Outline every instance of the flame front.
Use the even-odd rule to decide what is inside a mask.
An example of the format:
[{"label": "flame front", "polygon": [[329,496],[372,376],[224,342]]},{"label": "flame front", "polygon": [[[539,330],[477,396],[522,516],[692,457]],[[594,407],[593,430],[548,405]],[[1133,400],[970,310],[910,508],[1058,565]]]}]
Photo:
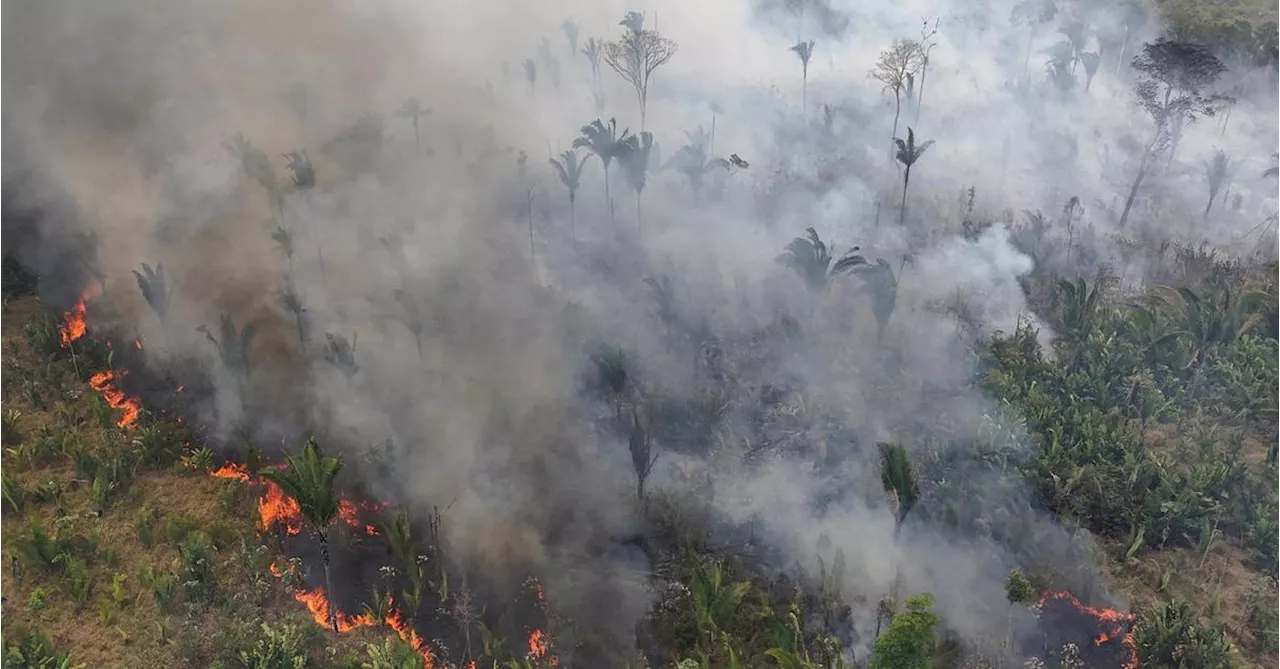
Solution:
[{"label": "flame front", "polygon": [[278,485],[264,479],[258,479],[265,486],[265,494],[258,500],[259,522],[260,531],[266,532],[278,523],[284,527],[286,534],[293,536],[301,534],[303,524],[300,506],[293,498],[285,494]]},{"label": "flame front", "polygon": [[1128,650],[1128,657],[1122,665],[1122,669],[1139,669],[1136,645],[1132,633],[1127,631],[1135,619],[1135,614],[1112,609],[1098,608],[1083,605],[1074,595],[1064,591],[1047,591],[1042,596],[1038,605],[1042,607],[1051,599],[1066,603],[1078,611],[1089,615],[1097,619],[1101,630],[1094,640],[1094,645],[1099,646],[1119,638]]},{"label": "flame front", "polygon": [[[128,398],[125,393],[114,386],[117,376],[113,370],[107,370],[93,375],[89,381],[90,386],[96,391],[100,392],[107,403],[113,409],[124,411],[117,424],[121,429],[135,424],[142,406],[137,398]],[[121,379],[126,372],[122,370],[118,373]]]},{"label": "flame front", "polygon": [[[318,626],[331,628],[336,618],[338,632],[343,633],[362,627],[376,625],[377,621],[371,614],[365,614],[350,616],[338,611],[331,611],[331,604],[323,587],[312,590],[298,590],[293,593],[294,598],[308,608]],[[404,621],[400,613],[392,601],[391,611],[387,616],[385,622],[403,640],[424,658],[426,667],[430,669],[434,667],[434,657],[414,629]]]}]

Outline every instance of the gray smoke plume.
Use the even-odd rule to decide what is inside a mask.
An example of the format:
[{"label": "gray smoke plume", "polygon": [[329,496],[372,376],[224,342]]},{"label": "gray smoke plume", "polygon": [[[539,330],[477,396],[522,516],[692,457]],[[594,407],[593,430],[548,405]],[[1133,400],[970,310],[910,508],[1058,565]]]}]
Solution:
[{"label": "gray smoke plume", "polygon": [[[657,591],[647,553],[620,538],[645,534],[625,435],[612,427],[623,403],[653,418],[653,497],[700,512],[717,541],[759,543],[762,563],[811,573],[838,548],[849,558],[846,599],[857,606],[855,655],[865,656],[876,603],[900,579],[903,592],[933,591],[946,623],[976,645],[1006,633],[1001,580],[1016,563],[1058,573],[1082,589],[1099,587],[1086,565],[1091,542],[1036,513],[1031,492],[974,470],[957,531],[925,521],[894,538],[894,518],[880,486],[875,443],[902,442],[917,461],[992,442],[1011,460],[1023,454],[1018,417],[1004,415],[967,383],[977,368],[968,343],[1026,321],[1039,325],[1018,283],[1041,263],[1066,273],[1124,264],[1141,281],[1141,261],[1119,256],[1115,238],[1204,240],[1232,253],[1251,250],[1258,222],[1276,210],[1275,185],[1261,177],[1277,138],[1275,78],[1243,69],[1226,80],[1237,100],[1229,120],[1188,125],[1173,160],[1154,172],[1126,231],[1115,224],[1151,121],[1133,103],[1129,58],[1161,30],[1157,20],[1082,1],[1041,22],[1023,3],[652,3],[186,2],[10,3],[5,17],[4,101],[5,201],[41,211],[39,237],[4,222],[53,300],[73,298],[90,279],[76,259],[77,232],[97,235],[92,270],[106,277],[95,326],[140,332],[156,367],[195,359],[218,391],[197,417],[225,438],[244,429],[264,443],[315,432],[354,463],[389,439],[404,451],[384,478],[370,481],[416,511],[442,507],[452,560],[499,591],[541,574],[551,604],[579,623],[583,643],[626,656]],[[640,118],[635,92],[601,60],[598,74],[558,36],[563,20],[573,16],[586,39],[618,40],[627,9],[680,46],[672,60],[653,74],[646,121],[657,142],[639,193],[620,159],[609,165],[610,209],[601,160],[589,156],[573,199],[547,161],[572,148],[582,126],[599,117],[635,132]],[[920,38],[922,16],[941,21],[926,71],[905,90],[897,133],[937,142],[914,164],[904,201],[902,165],[892,160],[893,95],[867,73],[895,38]],[[894,278],[892,315],[878,324],[870,274],[836,277],[816,292],[774,258],[810,225],[838,257],[852,247]],[[1199,158],[1223,147],[1241,166],[1216,212],[1205,218]],[[590,357],[603,343],[625,350],[632,387],[621,400],[586,389],[598,372]],[[163,262],[173,297],[163,320],[135,288],[132,270]],[[198,326],[216,334],[223,314],[256,332],[242,361],[213,346]],[[801,63],[789,49],[796,40],[815,40],[805,109],[801,107]],[[1046,222],[1035,246],[1071,248],[1055,255],[1018,242],[1037,210]],[[662,168],[676,155],[697,155],[699,171]],[[1081,53],[1102,53],[1087,92]],[[547,76],[512,76],[527,59]],[[671,281],[666,303],[654,296],[662,276]],[[922,504],[955,497],[931,488]],[[1083,26],[1071,43],[1068,18]]]}]

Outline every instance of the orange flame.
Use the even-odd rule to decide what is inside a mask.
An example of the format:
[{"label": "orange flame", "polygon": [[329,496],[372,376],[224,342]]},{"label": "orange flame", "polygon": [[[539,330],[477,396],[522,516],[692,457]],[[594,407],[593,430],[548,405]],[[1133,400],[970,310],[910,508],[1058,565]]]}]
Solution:
[{"label": "orange flame", "polygon": [[546,641],[544,640],[542,631],[538,629],[534,629],[529,638],[528,642],[530,655],[536,659],[540,659],[546,655],[547,651]]},{"label": "orange flame", "polygon": [[137,350],[143,350],[143,344],[141,339],[137,339],[134,343]]},{"label": "orange flame", "polygon": [[341,520],[352,527],[362,528],[367,536],[379,536],[376,526],[360,520],[360,510],[374,512],[386,507],[387,503],[380,503],[364,501],[357,503],[347,499],[339,499],[339,516]]},{"label": "orange flame", "polygon": [[1125,629],[1134,622],[1136,616],[1132,613],[1092,607],[1084,605],[1073,595],[1064,591],[1046,591],[1038,602],[1041,607],[1051,599],[1065,602],[1077,610],[1097,618],[1102,629],[1094,641],[1094,646],[1101,646],[1106,643],[1120,638],[1128,651],[1128,656],[1121,669],[1138,669],[1137,649],[1132,634]]},{"label": "orange flame", "polygon": [[[317,625],[331,629],[336,618],[338,632],[343,633],[362,627],[375,625],[377,621],[370,613],[351,616],[332,610],[333,620],[331,616],[331,605],[323,588],[317,588],[313,590],[298,590],[293,593],[296,600],[305,605],[312,615]],[[385,622],[402,639],[424,658],[428,669],[434,668],[434,656],[413,628],[404,621],[400,613],[391,601],[391,611],[386,617]]]},{"label": "orange flame", "polygon": [[293,498],[285,494],[278,485],[264,479],[258,479],[265,486],[265,494],[258,500],[259,522],[260,531],[266,532],[278,523],[284,526],[286,534],[293,536],[301,534],[303,524],[300,506]]},{"label": "orange flame", "polygon": [[71,343],[84,336],[87,330],[86,317],[87,308],[86,303],[92,296],[90,292],[86,291],[72,308],[63,314],[64,325],[60,327],[61,341],[62,346],[69,347]]},{"label": "orange flame", "polygon": [[235,479],[246,483],[250,481],[250,476],[247,470],[247,466],[234,463],[228,463],[210,473],[217,478]]},{"label": "orange flame", "polygon": [[[123,391],[114,387],[114,383],[117,379],[116,373],[112,370],[107,370],[93,375],[89,381],[91,387],[102,394],[110,408],[124,411],[117,424],[121,429],[135,424],[141,408],[138,398],[128,398]],[[118,376],[122,378],[127,373],[121,369]]]}]

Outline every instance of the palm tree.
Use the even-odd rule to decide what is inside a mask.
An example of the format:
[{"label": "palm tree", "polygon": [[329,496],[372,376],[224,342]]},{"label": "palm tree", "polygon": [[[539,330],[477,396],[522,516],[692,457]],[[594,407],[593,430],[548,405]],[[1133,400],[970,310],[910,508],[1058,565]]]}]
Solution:
[{"label": "palm tree", "polygon": [[807,112],[807,71],[815,43],[814,39],[807,42],[801,41],[789,48],[798,56],[802,64],[802,110]]},{"label": "palm tree", "polygon": [[626,148],[619,154],[619,160],[629,183],[636,190],[637,223],[642,231],[643,223],[641,204],[641,196],[647,182],[647,177],[650,167],[651,158],[654,154],[655,145],[652,133],[643,131],[637,135],[631,135],[620,145]]},{"label": "palm tree", "polygon": [[611,222],[615,222],[609,182],[609,168],[612,161],[622,149],[623,145],[629,138],[629,130],[624,128],[619,136],[617,129],[617,122],[615,118],[610,118],[607,124],[598,119],[584,126],[580,130],[582,136],[574,140],[572,147],[575,149],[584,147],[599,157],[603,165],[606,202],[611,218]]},{"label": "palm tree", "polygon": [[286,277],[286,284],[280,295],[281,302],[285,309],[294,315],[295,322],[301,350],[305,353],[306,349],[306,342],[305,319],[306,310],[295,288],[291,277]]},{"label": "palm tree", "polygon": [[712,158],[708,157],[703,141],[697,141],[683,147],[662,166],[662,170],[673,168],[686,177],[693,192],[696,201],[699,199],[703,178],[714,169],[729,169],[730,163],[724,159],[716,157]]},{"label": "palm tree", "polygon": [[[291,172],[294,185],[301,193],[306,193],[316,186],[316,177],[314,167],[305,151],[296,151],[283,154],[287,162],[286,167]],[[318,265],[322,280],[326,279],[324,258],[320,235],[317,227],[313,225],[311,228],[317,248]]]},{"label": "palm tree", "polygon": [[561,23],[561,28],[564,33],[569,44],[569,50],[571,58],[576,57],[577,51],[577,45],[579,34],[579,24],[572,19],[566,19]]},{"label": "palm tree", "polygon": [[1084,52],[1080,54],[1080,62],[1084,65],[1086,77],[1086,85],[1083,92],[1088,93],[1092,81],[1099,69],[1101,60],[1099,54],[1095,52]]},{"label": "palm tree", "polygon": [[889,263],[881,257],[874,266],[869,265],[856,268],[856,272],[862,275],[864,281],[863,286],[859,289],[858,294],[870,294],[872,301],[872,311],[877,323],[877,341],[881,343],[888,322],[895,308],[898,289],[898,279]]},{"label": "palm tree", "polygon": [[415,154],[420,154],[420,126],[419,122],[420,118],[433,112],[430,108],[423,108],[417,98],[410,98],[404,104],[398,112],[398,116],[409,119],[413,129],[415,137]]},{"label": "palm tree", "polygon": [[1233,170],[1230,159],[1224,150],[1218,149],[1214,153],[1211,159],[1204,163],[1204,170],[1209,191],[1209,198],[1203,215],[1206,220],[1220,190],[1227,180]]},{"label": "palm tree", "polygon": [[271,202],[279,215],[283,213],[283,201],[279,186],[266,154],[252,145],[242,134],[236,134],[229,143],[225,145],[227,152],[239,161],[243,172],[250,178],[258,182],[266,191]]},{"label": "palm tree", "polygon": [[824,292],[835,277],[851,272],[856,268],[867,264],[864,257],[856,253],[861,247],[854,246],[833,263],[833,256],[814,228],[810,227],[806,229],[807,237],[797,237],[786,247],[785,252],[777,257],[776,261],[794,270],[804,281],[807,288],[814,293]]},{"label": "palm tree", "polygon": [[896,159],[905,166],[904,175],[904,185],[900,215],[900,224],[905,220],[906,205],[910,171],[915,162],[934,144],[935,140],[930,140],[917,145],[915,139],[913,129],[909,127],[907,141],[895,137],[894,142],[897,148]]},{"label": "palm tree", "polygon": [[576,250],[577,243],[576,232],[576,193],[579,187],[584,165],[589,156],[584,154],[580,160],[577,156],[575,150],[567,150],[561,153],[560,160],[553,158],[549,160],[549,164],[554,167],[561,181],[565,186],[568,192],[571,214],[571,237]]},{"label": "palm tree", "polygon": [[920,493],[918,483],[909,458],[904,447],[900,444],[878,443],[881,459],[881,479],[884,490],[893,500],[895,519],[894,541],[900,537],[901,529],[907,516],[919,500]]},{"label": "palm tree", "polygon": [[[343,465],[340,459],[322,454],[316,440],[313,436],[306,443],[299,458],[286,453],[287,466],[284,470],[266,469],[261,472],[262,477],[276,485],[297,503],[304,521],[311,527],[319,543],[325,574],[326,589],[330,598],[334,597],[331,574],[328,540],[328,529],[338,515],[339,499],[335,487],[335,480]],[[336,633],[338,629],[337,606],[329,606],[330,623]]]},{"label": "palm tree", "polygon": [[710,561],[696,567],[693,571],[690,587],[690,595],[693,605],[695,619],[699,633],[698,644],[705,653],[710,649],[721,632],[724,625],[733,619],[734,615],[744,600],[751,587],[749,581],[735,582],[726,580],[724,571],[719,562]]},{"label": "palm tree", "polygon": [[602,52],[603,41],[591,36],[586,42],[581,52],[587,57],[591,71],[593,84],[598,86],[599,82],[599,65]]},{"label": "palm tree", "polygon": [[170,305],[173,290],[167,283],[165,271],[162,263],[158,263],[154,268],[143,262],[141,273],[137,270],[133,271],[137,284],[146,301],[159,320],[163,331],[166,326],[166,318]]}]

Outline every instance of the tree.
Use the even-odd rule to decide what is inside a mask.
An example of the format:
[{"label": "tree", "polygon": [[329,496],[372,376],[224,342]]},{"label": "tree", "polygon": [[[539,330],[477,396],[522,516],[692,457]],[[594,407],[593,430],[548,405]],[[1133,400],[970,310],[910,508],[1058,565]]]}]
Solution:
[{"label": "tree", "polygon": [[696,141],[681,148],[662,166],[663,170],[672,168],[681,173],[688,181],[696,202],[699,198],[704,176],[715,169],[728,169],[730,165],[725,159],[708,157],[703,141]]},{"label": "tree", "polygon": [[531,92],[534,90],[537,78],[537,66],[535,61],[531,58],[527,58],[522,61],[523,67]]},{"label": "tree", "polygon": [[904,183],[900,215],[900,223],[905,220],[906,206],[910,172],[912,167],[925,152],[934,144],[934,140],[929,140],[918,145],[916,144],[913,130],[909,126],[907,139],[905,142],[901,139],[895,137],[894,142],[897,148],[896,159],[905,166],[904,175]]},{"label": "tree", "polygon": [[907,600],[907,611],[893,616],[889,629],[875,640],[873,653],[870,663],[871,669],[928,669],[932,666],[931,657],[936,641],[935,627],[939,618],[931,611],[934,601],[931,594],[925,593]]},{"label": "tree", "polygon": [[632,29],[616,42],[606,43],[604,47],[604,57],[607,64],[623,79],[633,87],[636,93],[639,106],[641,132],[645,130],[647,115],[647,99],[652,75],[660,67],[668,62],[675,54],[678,48],[676,43],[652,30]]},{"label": "tree", "polygon": [[777,257],[776,261],[793,270],[800,276],[809,290],[814,293],[823,293],[835,277],[849,273],[856,268],[867,264],[865,258],[857,253],[861,247],[854,246],[837,260],[833,261],[834,257],[813,227],[806,228],[807,237],[797,237],[786,247],[785,252]]},{"label": "tree", "polygon": [[1201,116],[1212,116],[1226,97],[1206,92],[1227,69],[1208,48],[1192,43],[1171,41],[1161,38],[1143,45],[1143,52],[1134,58],[1133,65],[1139,77],[1133,89],[1140,104],[1153,120],[1152,136],[1141,156],[1137,173],[1117,226],[1124,228],[1138,192],[1160,147],[1169,142],[1178,127]]},{"label": "tree", "polygon": [[815,43],[814,39],[807,42],[801,41],[791,47],[790,50],[796,54],[802,63],[802,112],[807,111],[807,71]]},{"label": "tree", "polygon": [[553,158],[548,161],[556,171],[561,181],[567,189],[571,212],[571,237],[576,249],[577,244],[576,231],[576,193],[579,187],[584,165],[589,155],[583,155],[581,159],[577,157],[575,150],[566,150],[561,155],[560,160]]},{"label": "tree", "polygon": [[643,225],[641,203],[641,194],[646,185],[651,159],[654,154],[655,145],[652,133],[643,131],[638,134],[626,138],[620,145],[623,149],[620,153],[619,158],[624,174],[636,193],[637,222],[642,231]]},{"label": "tree", "polygon": [[1013,7],[1010,16],[1010,22],[1016,25],[1023,25],[1027,27],[1028,33],[1026,53],[1024,60],[1024,80],[1027,75],[1032,46],[1035,40],[1036,33],[1040,26],[1053,20],[1057,14],[1057,7],[1053,0],[1022,0]]},{"label": "tree", "polygon": [[877,325],[877,341],[882,342],[886,326],[895,308],[898,289],[898,280],[890,264],[882,258],[878,258],[875,265],[859,266],[855,271],[862,276],[864,283],[857,293],[871,295],[872,309]]},{"label": "tree", "polygon": [[154,268],[143,262],[141,273],[137,270],[133,271],[137,284],[146,302],[159,319],[163,332],[166,326],[166,318],[170,305],[173,292],[172,287],[168,285],[164,268],[162,263],[158,263]]},{"label": "tree", "polygon": [[938,31],[940,19],[935,19],[932,27],[929,26],[928,18],[922,19],[921,38],[918,46],[919,50],[920,70],[920,84],[916,99],[915,114],[913,123],[918,125],[922,105],[925,79],[932,49],[937,45],[933,40]]},{"label": "tree", "polygon": [[[304,521],[312,528],[320,547],[328,596],[332,599],[335,595],[332,584],[328,538],[329,527],[338,515],[339,499],[335,486],[336,478],[343,465],[340,459],[322,454],[316,439],[312,437],[306,443],[300,455],[286,454],[287,467],[283,470],[265,469],[260,473],[263,478],[273,483],[297,503]],[[338,631],[337,606],[329,606],[330,622],[335,632]]]},{"label": "tree", "polygon": [[567,19],[562,22],[561,27],[569,44],[569,51],[571,58],[576,57],[578,49],[577,45],[579,34],[579,24],[572,19]]},{"label": "tree", "polygon": [[716,561],[707,561],[694,568],[689,589],[695,619],[699,632],[698,643],[705,653],[711,647],[722,632],[722,627],[730,621],[744,600],[751,587],[749,581],[735,582],[727,581],[721,564]]},{"label": "tree", "polygon": [[1006,651],[1012,647],[1012,631],[1013,609],[1015,605],[1034,601],[1035,595],[1034,588],[1031,582],[1016,569],[1012,569],[1005,582],[1006,596],[1009,606],[1007,618]]},{"label": "tree", "polygon": [[398,115],[409,120],[413,128],[415,139],[415,154],[420,154],[421,150],[420,145],[420,119],[433,111],[429,108],[423,108],[417,98],[411,98],[406,101],[398,112]]},{"label": "tree", "polygon": [[895,113],[891,138],[896,137],[901,108],[901,97],[909,77],[912,76],[917,66],[920,52],[918,44],[911,40],[898,39],[891,48],[882,52],[871,74],[873,78],[883,83],[883,91],[892,91],[895,98]]},{"label": "tree", "polygon": [[609,168],[612,161],[623,150],[629,136],[629,130],[624,128],[619,136],[617,129],[617,122],[615,118],[610,118],[607,124],[598,119],[580,129],[582,136],[574,140],[572,147],[576,149],[585,147],[601,160],[604,171],[604,177],[606,204],[610,212],[611,222],[614,222],[614,211],[610,193],[609,176]]},{"label": "tree", "polygon": [[525,199],[529,239],[531,264],[536,262],[536,253],[534,239],[533,212],[534,192],[536,185],[529,174],[527,163],[528,157],[526,151],[520,151],[517,156],[516,163],[518,178],[525,195]]},{"label": "tree", "polygon": [[645,492],[646,483],[653,466],[656,462],[658,456],[652,453],[652,443],[651,436],[642,423],[638,412],[633,406],[632,411],[632,422],[628,445],[637,481],[637,493],[642,512],[647,508],[647,500]]},{"label": "tree", "polygon": [[[316,186],[316,178],[314,166],[304,150],[283,154],[286,160],[286,167],[290,171],[295,188],[302,193],[308,192]],[[325,278],[325,268],[323,252],[319,231],[316,226],[311,226],[317,249],[318,266],[323,281]]]},{"label": "tree", "polygon": [[591,71],[593,84],[598,86],[599,82],[599,66],[602,50],[603,42],[595,37],[591,37],[587,41],[581,52],[587,57]]},{"label": "tree", "polygon": [[1086,85],[1084,89],[1085,93],[1089,92],[1092,81],[1099,69],[1101,63],[1101,59],[1099,54],[1095,52],[1084,52],[1080,54],[1080,62],[1084,65],[1086,77]]},{"label": "tree", "polygon": [[286,277],[286,283],[280,294],[281,303],[287,311],[293,314],[298,335],[301,350],[306,352],[306,342],[305,319],[306,310],[295,288],[291,277]]},{"label": "tree", "polygon": [[881,458],[880,463],[881,479],[884,490],[892,499],[895,510],[895,528],[894,537],[896,541],[900,535],[901,529],[907,516],[919,500],[920,493],[918,483],[909,458],[904,447],[900,444],[878,443]]},{"label": "tree", "polygon": [[242,170],[247,176],[260,184],[266,192],[273,206],[280,215],[283,211],[283,201],[279,186],[266,154],[252,145],[242,134],[237,133],[230,142],[225,145],[227,152],[240,162]]},{"label": "tree", "polygon": [[1221,188],[1225,184],[1233,170],[1230,159],[1224,150],[1218,149],[1214,153],[1212,158],[1204,163],[1204,170],[1209,192],[1209,198],[1203,215],[1206,220]]}]

